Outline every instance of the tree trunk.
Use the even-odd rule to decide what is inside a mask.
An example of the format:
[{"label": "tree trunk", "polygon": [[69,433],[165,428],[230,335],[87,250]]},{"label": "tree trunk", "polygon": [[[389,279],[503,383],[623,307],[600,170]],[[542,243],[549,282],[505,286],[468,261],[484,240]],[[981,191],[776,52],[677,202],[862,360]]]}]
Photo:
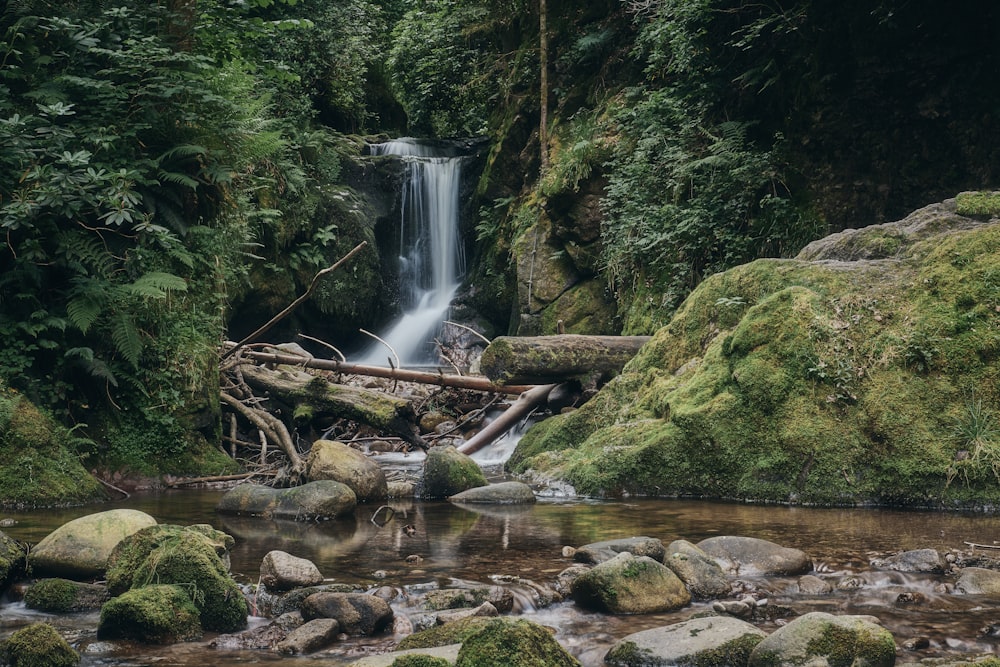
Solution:
[{"label": "tree trunk", "polygon": [[576,377],[589,377],[596,374],[601,378],[606,378],[618,373],[624,366],[651,337],[645,336],[591,336],[567,334],[563,335],[528,337],[497,337],[485,350],[481,359],[481,370],[488,378],[499,384],[546,384]]},{"label": "tree trunk", "polygon": [[547,127],[548,119],[548,49],[547,18],[547,0],[539,0],[539,46],[540,68],[540,115],[539,134],[541,167],[540,165],[541,176],[544,176],[548,170],[549,164]]},{"label": "tree trunk", "polygon": [[521,395],[506,411],[491,422],[475,435],[456,449],[461,453],[470,455],[491,444],[513,427],[536,407],[544,403],[549,394],[557,385],[551,384],[537,386]]},{"label": "tree trunk", "polygon": [[415,423],[415,415],[410,402],[384,393],[330,383],[323,378],[300,372],[274,371],[251,364],[243,364],[240,369],[247,384],[256,389],[266,391],[286,403],[311,409],[313,415],[328,415],[365,423],[377,429],[394,433],[410,444],[423,448],[428,446],[420,437]]}]

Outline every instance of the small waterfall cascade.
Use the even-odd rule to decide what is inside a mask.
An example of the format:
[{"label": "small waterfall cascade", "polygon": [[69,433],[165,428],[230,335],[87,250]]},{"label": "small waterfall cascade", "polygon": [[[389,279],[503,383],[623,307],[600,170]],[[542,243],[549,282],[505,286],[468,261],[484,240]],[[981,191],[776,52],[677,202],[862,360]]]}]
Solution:
[{"label": "small waterfall cascade", "polygon": [[[400,155],[407,166],[402,193],[399,264],[401,317],[379,336],[396,352],[403,366],[437,365],[439,357],[434,341],[447,318],[450,305],[464,271],[464,257],[459,236],[459,193],[462,157],[442,157],[440,148],[407,138],[369,146],[373,155]],[[359,363],[386,366],[392,354],[383,344],[376,342],[363,353]]]}]

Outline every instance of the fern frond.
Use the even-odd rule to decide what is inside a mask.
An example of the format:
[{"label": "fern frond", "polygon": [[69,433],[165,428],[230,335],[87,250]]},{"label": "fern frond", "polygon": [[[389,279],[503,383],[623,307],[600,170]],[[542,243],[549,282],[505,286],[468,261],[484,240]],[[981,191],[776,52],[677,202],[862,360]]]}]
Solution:
[{"label": "fern frond", "polygon": [[100,315],[103,309],[103,305],[102,301],[92,298],[90,294],[85,294],[72,299],[67,303],[66,308],[68,317],[72,325],[81,331],[85,335]]},{"label": "fern frond", "polygon": [[141,357],[142,349],[142,342],[141,335],[134,322],[127,313],[120,313],[112,320],[111,337],[116,349],[133,368],[137,368]]},{"label": "fern frond", "polygon": [[165,272],[150,272],[141,276],[129,285],[125,286],[125,290],[132,295],[144,298],[152,298],[156,299],[165,298],[170,290],[181,291],[187,291],[187,282],[181,277]]}]

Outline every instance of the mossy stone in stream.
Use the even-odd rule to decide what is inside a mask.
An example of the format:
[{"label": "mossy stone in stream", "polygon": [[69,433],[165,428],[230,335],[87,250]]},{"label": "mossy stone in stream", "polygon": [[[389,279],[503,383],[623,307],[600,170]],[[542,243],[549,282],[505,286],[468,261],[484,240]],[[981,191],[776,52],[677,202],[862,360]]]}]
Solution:
[{"label": "mossy stone in stream", "polygon": [[52,578],[41,580],[30,586],[24,596],[25,607],[45,612],[56,613],[63,613],[95,609],[99,609],[109,596],[107,587],[99,584],[90,584],[59,578]]},{"label": "mossy stone in stream", "polygon": [[493,619],[482,617],[469,617],[454,622],[426,629],[404,637],[399,643],[395,650],[405,650],[429,648],[461,643],[469,636],[478,631]]},{"label": "mossy stone in stream", "polygon": [[8,640],[3,643],[0,654],[3,664],[13,667],[68,667],[80,663],[80,657],[67,642],[51,625],[44,623],[34,623],[12,634]]},{"label": "mossy stone in stream", "polygon": [[448,445],[433,447],[429,450],[423,468],[423,486],[421,495],[426,498],[446,498],[457,494],[470,488],[484,486],[488,483],[479,465],[468,456],[457,451],[455,447]]},{"label": "mossy stone in stream", "polygon": [[507,667],[579,667],[580,663],[574,658],[555,640],[550,631],[538,624],[522,619],[511,621],[504,619],[492,619],[476,632],[465,639],[459,652],[455,667],[481,667],[485,665],[503,665]]},{"label": "mossy stone in stream", "polygon": [[450,667],[451,664],[447,659],[425,655],[407,655],[396,658],[390,667]]},{"label": "mossy stone in stream", "polygon": [[104,639],[130,639],[153,644],[165,644],[199,639],[203,634],[199,618],[200,614],[187,588],[194,588],[193,584],[186,586],[171,584],[156,584],[130,590],[106,603],[102,608],[97,637]]},{"label": "mossy stone in stream", "polygon": [[2,591],[10,581],[24,571],[25,560],[27,553],[26,547],[4,533],[0,531],[0,591]]}]

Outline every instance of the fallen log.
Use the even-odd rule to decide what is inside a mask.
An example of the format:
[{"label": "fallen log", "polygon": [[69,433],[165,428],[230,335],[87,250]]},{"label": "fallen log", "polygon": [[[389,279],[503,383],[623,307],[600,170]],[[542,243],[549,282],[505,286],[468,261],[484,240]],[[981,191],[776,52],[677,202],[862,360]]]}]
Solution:
[{"label": "fallen log", "polygon": [[276,364],[294,365],[338,372],[346,374],[360,375],[457,388],[516,395],[531,389],[534,385],[499,385],[487,378],[479,376],[463,376],[421,371],[365,365],[326,359],[319,359],[286,354],[251,351],[243,350],[242,355],[260,362]]},{"label": "fallen log", "polygon": [[284,369],[276,371],[251,364],[241,364],[240,369],[247,384],[257,390],[266,391],[283,402],[308,410],[315,416],[328,415],[365,423],[377,429],[394,433],[410,444],[425,449],[428,445],[420,438],[415,422],[414,409],[409,401],[380,392],[331,383],[320,377],[297,371]]},{"label": "fallen log", "polygon": [[481,371],[491,380],[499,385],[518,384],[546,384],[576,377],[589,377],[596,374],[601,378],[606,378],[618,373],[651,337],[645,336],[596,336],[565,334],[561,335],[526,337],[499,337],[493,340],[483,353],[480,364]]},{"label": "fallen log", "polygon": [[489,445],[509,430],[532,411],[537,406],[545,402],[548,395],[557,385],[551,384],[537,386],[523,393],[510,407],[471,438],[456,449],[462,454],[471,454]]}]

